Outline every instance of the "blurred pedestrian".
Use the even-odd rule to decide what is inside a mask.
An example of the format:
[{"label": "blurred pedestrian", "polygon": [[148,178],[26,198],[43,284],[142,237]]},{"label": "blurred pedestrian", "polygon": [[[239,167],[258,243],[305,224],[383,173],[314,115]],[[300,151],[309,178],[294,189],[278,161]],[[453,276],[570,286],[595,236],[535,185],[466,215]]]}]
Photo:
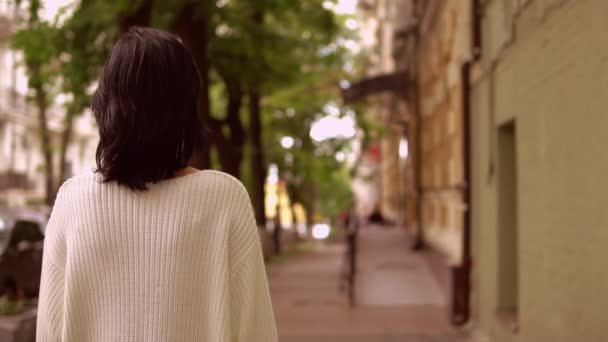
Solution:
[{"label": "blurred pedestrian", "polygon": [[188,166],[195,144],[202,139],[197,107],[200,84],[198,71],[191,55],[174,35],[153,29],[135,27],[121,37],[114,47],[106,63],[93,99],[93,111],[99,126],[100,140],[97,151],[97,171],[69,179],[60,189],[46,232],[37,326],[37,341],[99,342],[114,341],[278,341],[258,233],[250,200],[242,183],[227,174],[208,170],[200,171]]}]

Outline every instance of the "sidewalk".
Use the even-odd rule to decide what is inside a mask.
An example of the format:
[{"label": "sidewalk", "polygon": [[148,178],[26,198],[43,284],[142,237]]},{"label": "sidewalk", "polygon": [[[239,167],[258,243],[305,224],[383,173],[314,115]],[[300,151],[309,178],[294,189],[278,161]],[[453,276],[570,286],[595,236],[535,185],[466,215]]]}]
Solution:
[{"label": "sidewalk", "polygon": [[344,246],[340,244],[317,245],[312,251],[279,264],[270,266],[268,270],[273,301],[281,342],[340,342],[344,341],[361,342],[456,342],[465,341],[464,336],[450,326],[447,305],[447,277],[440,264],[427,253],[414,253],[409,250],[410,243],[405,232],[397,228],[387,229],[367,227],[362,229],[359,240],[360,252],[358,258],[359,265],[356,288],[357,306],[349,307],[346,296],[338,291],[339,276],[344,254]]}]

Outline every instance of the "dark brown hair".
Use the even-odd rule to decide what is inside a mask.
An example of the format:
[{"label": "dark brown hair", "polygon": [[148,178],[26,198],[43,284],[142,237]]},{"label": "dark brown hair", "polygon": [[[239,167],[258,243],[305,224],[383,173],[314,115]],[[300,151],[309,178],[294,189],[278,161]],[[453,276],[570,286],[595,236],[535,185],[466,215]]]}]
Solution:
[{"label": "dark brown hair", "polygon": [[176,171],[186,166],[193,152],[195,145],[200,142],[202,129],[198,116],[197,105],[200,86],[200,76],[192,56],[176,37],[166,32],[149,28],[133,27],[119,39],[113,48],[100,77],[98,87],[93,97],[92,108],[99,127],[100,139],[96,155],[97,169],[106,182],[115,181],[132,189],[145,190],[147,184],[174,177]]}]

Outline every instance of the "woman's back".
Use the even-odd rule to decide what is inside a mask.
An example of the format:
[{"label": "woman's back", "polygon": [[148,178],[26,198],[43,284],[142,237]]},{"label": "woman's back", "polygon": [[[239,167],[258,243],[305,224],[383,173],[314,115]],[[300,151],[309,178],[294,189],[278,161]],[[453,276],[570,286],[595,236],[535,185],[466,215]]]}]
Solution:
[{"label": "woman's back", "polygon": [[114,182],[102,182],[100,175],[91,173],[70,179],[61,189],[47,230],[38,325],[38,341],[276,341],[276,333],[256,226],[247,192],[237,180],[223,173],[212,171],[201,171],[149,185],[147,191],[133,191]]}]

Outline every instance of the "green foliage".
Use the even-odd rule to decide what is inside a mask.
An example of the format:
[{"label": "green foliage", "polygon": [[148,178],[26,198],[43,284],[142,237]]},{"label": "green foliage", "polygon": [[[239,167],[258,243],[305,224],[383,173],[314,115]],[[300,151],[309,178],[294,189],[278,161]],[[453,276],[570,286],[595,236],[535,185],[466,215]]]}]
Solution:
[{"label": "green foliage", "polygon": [[[70,7],[60,9],[57,17],[51,22],[42,21],[38,13],[44,3],[40,0],[27,0],[29,14],[25,25],[12,36],[12,46],[23,52],[30,88],[34,89],[38,87],[53,88],[57,86],[56,91],[67,95],[66,111],[69,118],[81,114],[90,104],[90,89],[97,78],[117,33],[116,21],[119,14],[127,10],[130,2],[126,0],[109,2],[96,0],[83,0]],[[26,0],[19,0],[18,4]]]},{"label": "green foliage", "polygon": [[321,6],[322,1],[318,0],[301,1],[281,0],[249,1],[241,0],[231,0],[216,8],[212,17],[211,42],[210,56],[212,64],[218,73],[236,75],[249,84],[263,85],[264,93],[296,82],[307,62],[318,53],[319,47],[330,42],[338,29],[332,13]]},{"label": "green foliage", "polygon": [[[325,142],[322,148],[311,141],[309,135],[310,127],[328,101],[339,101],[338,82],[345,77],[342,63],[348,52],[338,43],[350,34],[342,28],[344,19],[323,8],[321,0],[300,1],[282,0],[249,1],[230,0],[215,9],[212,15],[210,60],[214,70],[220,77],[213,76],[211,90],[213,117],[220,118],[217,114],[226,104],[224,86],[218,86],[220,79],[237,79],[246,86],[258,86],[263,94],[263,105],[264,149],[269,161],[278,164],[281,171],[281,178],[286,180],[292,201],[301,203],[308,209],[327,217],[334,216],[348,204],[351,198],[348,174],[342,165],[336,162],[334,154],[348,144],[342,141]],[[284,135],[296,138],[299,147],[287,151],[280,147],[279,141]],[[327,150],[322,158],[315,154],[320,150]]]},{"label": "green foliage", "polygon": [[5,295],[0,297],[0,316],[10,315],[14,315],[22,312],[24,307],[24,299],[10,299]]},{"label": "green foliage", "polygon": [[35,22],[28,24],[28,26],[16,32],[12,37],[12,46],[23,53],[24,59],[24,64],[26,65],[28,73],[28,83],[31,89],[39,89],[53,82],[57,75],[57,69],[53,62],[56,51],[52,43],[56,37],[56,29],[49,24],[44,22]]},{"label": "green foliage", "polygon": [[62,78],[61,87],[62,92],[71,95],[66,107],[68,115],[80,115],[90,104],[90,92],[87,91],[97,78],[108,54],[117,31],[115,24],[115,9],[106,2],[88,2],[84,1],[75,8],[73,13],[58,30],[57,45],[60,51],[57,55],[60,67],[60,73]]},{"label": "green foliage", "polygon": [[348,172],[344,167],[334,166],[335,160],[315,163],[313,171],[316,176],[317,186],[316,194],[317,202],[314,208],[316,213],[324,217],[334,220],[344,209],[349,207],[352,203],[353,197],[351,190],[350,180]]},{"label": "green foliage", "polygon": [[[294,46],[287,54],[275,52],[273,58],[280,64],[285,57],[293,56],[294,66],[290,70],[291,74],[276,84],[264,101],[266,136],[266,150],[270,160],[278,165],[282,176],[287,182],[291,199],[300,202],[308,209],[325,218],[334,218],[352,202],[349,172],[344,164],[336,161],[335,156],[337,151],[349,152],[350,141],[335,139],[314,143],[309,134],[312,124],[319,118],[327,114],[325,110],[327,104],[332,103],[340,109],[340,116],[344,115],[350,108],[341,108],[339,82],[350,77],[349,71],[344,67],[344,60],[352,58],[352,53],[342,45],[344,41],[351,38],[352,33],[342,27],[346,18],[339,17],[329,11],[322,10],[321,1],[299,4],[309,6],[306,13],[299,21],[290,19],[290,25],[297,28],[291,35]],[[293,137],[296,143],[294,147],[288,150],[283,149],[279,142],[283,136]]]}]

